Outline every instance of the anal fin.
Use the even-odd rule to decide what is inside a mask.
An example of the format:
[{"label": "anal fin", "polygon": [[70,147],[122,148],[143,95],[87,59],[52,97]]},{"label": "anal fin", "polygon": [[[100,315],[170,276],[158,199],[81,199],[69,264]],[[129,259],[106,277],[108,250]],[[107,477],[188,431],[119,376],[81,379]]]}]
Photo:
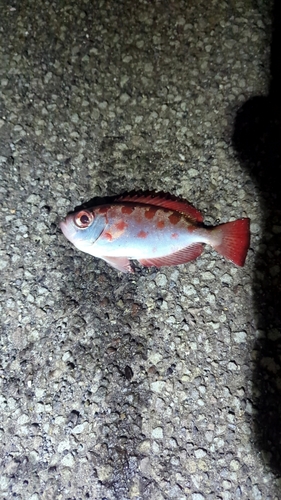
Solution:
[{"label": "anal fin", "polygon": [[177,265],[186,263],[195,259],[200,256],[203,250],[203,245],[200,243],[195,243],[176,252],[163,257],[154,258],[148,259],[139,259],[139,263],[147,267],[156,266],[156,267]]},{"label": "anal fin", "polygon": [[132,266],[131,266],[128,258],[126,257],[114,257],[102,256],[101,258],[114,268],[124,273],[133,272],[134,272]]}]

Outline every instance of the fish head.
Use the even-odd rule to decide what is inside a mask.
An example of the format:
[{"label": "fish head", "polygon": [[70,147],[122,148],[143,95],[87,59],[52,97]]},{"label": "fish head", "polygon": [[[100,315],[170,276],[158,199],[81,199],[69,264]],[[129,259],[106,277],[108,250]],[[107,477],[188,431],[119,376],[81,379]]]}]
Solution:
[{"label": "fish head", "polygon": [[105,215],[99,213],[93,209],[84,209],[77,212],[73,212],[68,214],[65,219],[60,222],[60,227],[65,237],[77,248],[87,253],[92,253],[92,248],[95,242],[99,237],[106,225],[106,220]]}]

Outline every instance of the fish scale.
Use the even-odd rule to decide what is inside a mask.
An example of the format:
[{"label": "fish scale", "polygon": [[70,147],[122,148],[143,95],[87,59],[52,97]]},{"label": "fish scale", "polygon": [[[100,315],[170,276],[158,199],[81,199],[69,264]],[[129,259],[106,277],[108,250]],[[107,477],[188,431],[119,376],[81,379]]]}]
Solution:
[{"label": "fish scale", "polygon": [[[152,211],[145,206],[132,206],[132,213],[124,213],[124,205],[120,205],[108,207],[106,217],[106,226],[95,247],[94,251],[99,253],[100,256],[105,255],[108,250],[115,256],[124,256],[124,251],[127,256],[135,259],[159,257],[176,252],[198,241],[200,231],[199,227],[195,235],[194,228],[185,215],[166,209],[155,209],[151,217]],[[203,229],[201,237],[201,242],[208,243],[208,235],[207,231]],[[100,217],[99,210],[96,210],[96,216]]]},{"label": "fish scale", "polygon": [[128,259],[135,259],[145,266],[168,266],[186,263],[197,258],[202,252],[203,244],[209,244],[225,257],[240,266],[244,264],[250,240],[249,219],[245,218],[219,225],[215,227],[205,227],[202,222],[202,214],[185,200],[179,199],[166,194],[141,193],[139,194],[127,195],[117,198],[112,204],[106,204],[69,214],[60,226],[65,236],[79,249],[96,257],[101,258],[118,270],[124,272],[133,271]]}]

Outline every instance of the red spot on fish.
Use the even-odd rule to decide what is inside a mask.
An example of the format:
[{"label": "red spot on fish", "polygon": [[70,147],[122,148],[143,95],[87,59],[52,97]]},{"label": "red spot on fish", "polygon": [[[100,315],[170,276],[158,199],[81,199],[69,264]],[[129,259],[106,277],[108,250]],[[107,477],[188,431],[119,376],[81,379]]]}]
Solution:
[{"label": "red spot on fish", "polygon": [[100,214],[104,214],[107,213],[108,209],[108,207],[101,207],[99,210]]},{"label": "red spot on fish", "polygon": [[116,228],[120,231],[124,231],[128,226],[128,224],[121,220],[121,221],[116,224]]},{"label": "red spot on fish", "polygon": [[142,231],[140,231],[137,235],[137,237],[142,238],[146,238],[148,234],[148,232]]},{"label": "red spot on fish", "polygon": [[123,214],[127,214],[130,215],[133,211],[134,209],[132,207],[128,206],[122,206],[121,211]]},{"label": "red spot on fish", "polygon": [[113,237],[111,233],[109,232],[105,232],[103,235],[105,239],[109,240],[107,241],[112,241]]},{"label": "red spot on fish", "polygon": [[145,211],[145,217],[150,220],[154,217],[158,209],[159,208],[154,207],[150,207],[146,210]]},{"label": "red spot on fish", "polygon": [[166,223],[162,220],[160,221],[158,221],[157,224],[157,228],[162,229],[164,228],[165,224]]},{"label": "red spot on fish", "polygon": [[172,238],[177,239],[179,237],[178,233],[172,233],[171,237],[172,235]]},{"label": "red spot on fish", "polygon": [[174,225],[178,223],[181,218],[181,214],[179,214],[175,212],[173,212],[169,217],[170,222]]}]

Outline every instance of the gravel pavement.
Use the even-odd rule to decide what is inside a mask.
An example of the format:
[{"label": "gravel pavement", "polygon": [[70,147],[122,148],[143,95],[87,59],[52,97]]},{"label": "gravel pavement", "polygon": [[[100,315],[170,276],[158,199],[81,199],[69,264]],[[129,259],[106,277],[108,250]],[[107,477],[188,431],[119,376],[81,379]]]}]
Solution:
[{"label": "gravel pavement", "polygon": [[[278,106],[273,120],[271,111],[275,109],[272,60],[272,2],[263,1],[150,1],[0,0],[0,115],[1,267],[0,434],[0,498],[31,500],[134,500],[281,499],[280,427],[281,423],[280,326],[280,247],[281,225],[276,170],[280,164]],[[135,189],[163,191],[184,197],[202,211],[207,225],[247,216],[251,218],[251,246],[244,268],[237,268],[208,247],[196,262],[171,268],[147,269],[138,266],[135,274],[121,275],[104,262],[76,250],[63,236],[57,225],[67,212],[94,197],[118,194]],[[253,123],[259,124],[259,139],[251,134]]]}]

